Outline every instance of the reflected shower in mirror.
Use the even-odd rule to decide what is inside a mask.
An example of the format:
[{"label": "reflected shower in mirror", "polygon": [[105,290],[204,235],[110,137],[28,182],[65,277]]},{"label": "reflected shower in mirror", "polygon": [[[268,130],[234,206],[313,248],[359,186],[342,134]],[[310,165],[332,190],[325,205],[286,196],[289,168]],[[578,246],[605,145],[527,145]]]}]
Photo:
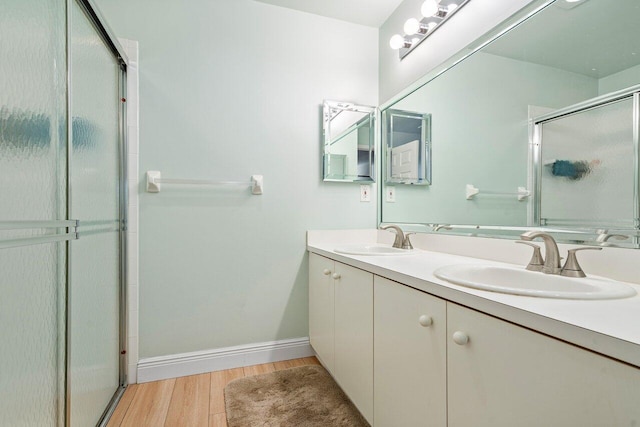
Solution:
[{"label": "reflected shower in mirror", "polygon": [[624,98],[611,100],[600,99],[570,111],[556,111],[536,119],[534,137],[534,156],[541,160],[534,163],[534,175],[539,199],[535,206],[534,222],[546,226],[578,225],[604,228],[635,227],[638,216],[638,207],[634,195],[637,180],[635,164],[638,156],[634,142],[633,93]]},{"label": "reflected shower in mirror", "polygon": [[[461,232],[512,238],[526,227],[555,227],[575,242],[575,235],[592,235],[584,240],[602,239],[603,232],[630,236],[625,240],[605,240],[621,246],[638,246],[640,223],[639,135],[640,95],[634,93],[640,90],[640,39],[636,36],[640,13],[640,3],[636,0],[583,0],[578,2],[537,0],[452,59],[429,75],[382,108],[382,116],[393,110],[409,111],[431,116],[432,183],[427,186],[396,186],[394,202],[382,201],[381,223],[402,223],[417,230],[432,230],[439,224],[452,225],[452,230],[440,226],[438,233]],[[389,146],[389,134],[382,129],[383,147]],[[394,182],[386,178],[381,192]],[[475,193],[469,198],[470,187]]]},{"label": "reflected shower in mirror", "polygon": [[325,181],[352,182],[374,182],[375,107],[358,105],[349,102],[325,101],[323,105],[323,176]]}]

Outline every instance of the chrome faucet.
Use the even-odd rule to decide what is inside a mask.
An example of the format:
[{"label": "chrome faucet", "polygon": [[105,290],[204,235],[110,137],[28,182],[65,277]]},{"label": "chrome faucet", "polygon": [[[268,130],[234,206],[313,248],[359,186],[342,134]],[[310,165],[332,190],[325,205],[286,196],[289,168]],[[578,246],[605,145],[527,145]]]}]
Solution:
[{"label": "chrome faucet", "polygon": [[410,234],[405,235],[400,227],[396,225],[387,225],[385,226],[381,226],[380,229],[383,230],[391,229],[395,231],[395,238],[394,242],[392,246],[395,248],[406,249],[413,249],[409,237]]},{"label": "chrome faucet", "polygon": [[521,234],[520,239],[527,241],[531,241],[538,237],[543,240],[545,247],[545,261],[541,271],[546,274],[560,274],[561,271],[559,249],[553,237],[546,233],[535,231],[529,231]]}]

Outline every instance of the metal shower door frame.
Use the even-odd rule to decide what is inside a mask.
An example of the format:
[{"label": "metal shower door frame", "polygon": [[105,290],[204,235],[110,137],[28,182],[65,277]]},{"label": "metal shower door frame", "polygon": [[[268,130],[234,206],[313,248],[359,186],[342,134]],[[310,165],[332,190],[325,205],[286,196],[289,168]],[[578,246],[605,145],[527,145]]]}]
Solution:
[{"label": "metal shower door frame", "polygon": [[[126,101],[127,97],[127,75],[128,59],[126,53],[92,0],[66,0],[67,45],[66,49],[67,91],[66,95],[67,115],[67,219],[72,218],[72,186],[71,182],[72,162],[72,138],[71,71],[71,10],[73,1],[82,9],[85,15],[114,57],[120,69],[118,86],[119,92],[119,139],[118,143],[119,153],[119,225],[119,264],[120,270],[119,283],[119,385],[97,424],[102,427],[108,422],[127,386],[127,269],[128,192],[128,146]],[[65,348],[65,425],[70,427],[71,393],[71,367],[70,363],[71,345],[70,293],[72,240],[67,242],[66,271],[66,304],[65,321],[66,325]]]}]

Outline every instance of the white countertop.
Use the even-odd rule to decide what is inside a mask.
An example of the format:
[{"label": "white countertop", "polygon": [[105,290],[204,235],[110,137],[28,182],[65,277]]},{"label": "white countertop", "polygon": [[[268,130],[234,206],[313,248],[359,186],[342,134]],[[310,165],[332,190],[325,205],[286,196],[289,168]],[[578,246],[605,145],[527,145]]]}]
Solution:
[{"label": "white countertop", "polygon": [[[568,300],[511,295],[479,290],[451,284],[434,276],[433,272],[440,267],[454,264],[515,265],[431,251],[415,249],[412,254],[404,256],[362,256],[339,254],[332,250],[345,244],[344,235],[340,239],[335,233],[328,233],[320,238],[309,238],[307,247],[309,251],[364,270],[453,302],[600,353],[640,367],[640,285],[628,284],[636,289],[638,295],[629,298],[610,300]],[[370,243],[375,243],[367,233],[351,233],[348,243]]]}]

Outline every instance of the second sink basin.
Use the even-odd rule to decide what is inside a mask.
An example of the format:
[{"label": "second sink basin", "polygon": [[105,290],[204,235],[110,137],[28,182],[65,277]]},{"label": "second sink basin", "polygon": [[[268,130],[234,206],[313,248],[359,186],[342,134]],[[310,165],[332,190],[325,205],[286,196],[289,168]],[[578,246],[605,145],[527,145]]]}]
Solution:
[{"label": "second sink basin", "polygon": [[394,255],[407,255],[412,253],[412,251],[383,245],[376,244],[364,245],[355,245],[339,247],[333,250],[337,253],[355,255],[381,255],[385,256]]},{"label": "second sink basin", "polygon": [[490,266],[470,264],[444,266],[435,271],[434,275],[439,278],[455,284],[478,289],[509,294],[549,298],[572,299],[586,299],[591,300],[624,298],[636,295],[636,291],[630,286],[624,283],[597,277],[577,278],[571,278],[558,275],[552,275],[529,271],[522,268],[514,268],[498,266]]}]

